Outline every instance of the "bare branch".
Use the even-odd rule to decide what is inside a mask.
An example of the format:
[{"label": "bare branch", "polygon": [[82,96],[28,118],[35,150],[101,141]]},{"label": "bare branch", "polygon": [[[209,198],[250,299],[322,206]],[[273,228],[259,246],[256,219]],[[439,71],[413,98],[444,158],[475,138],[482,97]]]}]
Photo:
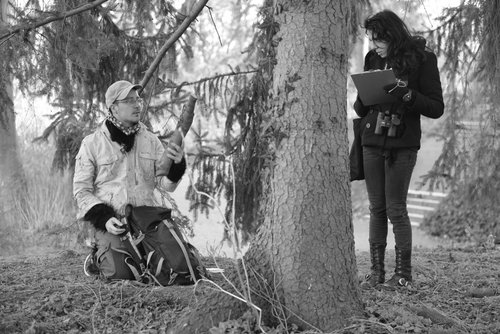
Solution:
[{"label": "bare branch", "polygon": [[222,48],[223,44],[221,40],[221,38],[216,25],[212,15],[212,8],[210,7],[208,7],[210,16],[211,19],[216,32],[219,39],[219,41]]},{"label": "bare branch", "polygon": [[69,11],[52,16],[34,24],[17,27],[4,34],[0,35],[0,40],[3,40],[5,38],[9,38],[13,35],[22,31],[35,29],[55,21],[62,20],[68,17],[76,15],[89,10],[96,7],[109,0],[97,0],[93,2],[90,2],[86,4],[76,8]]},{"label": "bare branch", "polygon": [[[174,33],[170,37],[165,43],[152,63],[146,72],[141,82],[140,83],[142,87],[145,87],[152,76],[156,69],[159,65],[162,59],[171,46],[177,41],[189,26],[197,17],[200,13],[208,1],[209,0],[200,0],[193,8],[192,13],[184,19],[184,20]],[[138,92],[141,93],[142,89]]]}]

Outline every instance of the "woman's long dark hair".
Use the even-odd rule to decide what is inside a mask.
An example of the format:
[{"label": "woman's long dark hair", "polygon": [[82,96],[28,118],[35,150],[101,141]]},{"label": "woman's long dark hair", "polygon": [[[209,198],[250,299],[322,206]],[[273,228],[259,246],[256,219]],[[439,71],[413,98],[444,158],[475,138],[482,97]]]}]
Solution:
[{"label": "woman's long dark hair", "polygon": [[387,58],[387,62],[395,71],[399,75],[406,75],[416,70],[421,62],[425,60],[425,40],[421,37],[413,37],[405,23],[393,12],[389,10],[384,10],[373,15],[367,18],[364,23],[364,28],[371,33],[374,41],[383,41],[388,43]]}]

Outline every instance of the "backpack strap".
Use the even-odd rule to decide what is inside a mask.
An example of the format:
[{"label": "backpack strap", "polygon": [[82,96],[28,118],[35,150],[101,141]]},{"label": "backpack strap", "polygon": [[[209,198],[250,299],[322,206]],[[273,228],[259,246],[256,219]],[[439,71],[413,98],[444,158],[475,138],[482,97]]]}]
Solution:
[{"label": "backpack strap", "polygon": [[125,263],[129,268],[134,276],[136,280],[136,281],[141,282],[142,280],[142,276],[134,265],[133,263],[129,263],[129,261],[134,261],[131,257],[127,257],[124,261]]},{"label": "backpack strap", "polygon": [[127,249],[129,249],[133,260],[138,264],[139,264],[142,271],[144,274],[146,267],[146,262],[143,258],[141,253],[137,247],[137,246],[144,238],[144,236],[141,232],[138,238],[134,238],[131,232],[129,223],[127,218],[125,216],[122,221],[124,223],[123,227],[124,227],[126,231],[120,238],[122,242],[126,245]]},{"label": "backpack strap", "polygon": [[[119,253],[126,255],[124,259],[125,264],[128,266],[133,275],[136,280],[140,282],[143,279],[141,279],[144,274],[144,269],[142,265],[141,266],[139,261],[138,263],[131,254],[125,250],[113,247],[111,247],[112,250]],[[143,272],[139,272],[137,265],[140,265],[140,270]]]},{"label": "backpack strap", "polygon": [[[161,271],[164,260],[163,256],[162,258],[161,256],[157,264],[156,269],[157,270],[154,270],[155,268],[151,268],[155,271],[154,272],[153,274],[155,277],[159,275]],[[146,262],[149,269],[151,261],[153,255],[155,251],[152,251],[148,253]]]},{"label": "backpack strap", "polygon": [[[130,253],[124,250],[113,248],[112,249],[120,253],[128,255],[124,261],[129,268],[133,275],[136,281],[147,284],[153,281],[159,286],[163,286],[151,272],[150,272],[148,268],[145,268],[143,264],[139,262],[141,269],[141,273],[137,268],[137,263]],[[148,253],[148,265],[151,256],[153,252]],[[163,258],[160,259],[160,266],[163,262]],[[161,266],[159,268],[161,271]]]},{"label": "backpack strap", "polygon": [[183,242],[182,241],[176,232],[172,223],[168,220],[163,220],[163,222],[169,229],[172,235],[179,245],[183,253],[187,263],[192,280],[193,280],[195,284],[197,281],[193,268],[186,249]]}]

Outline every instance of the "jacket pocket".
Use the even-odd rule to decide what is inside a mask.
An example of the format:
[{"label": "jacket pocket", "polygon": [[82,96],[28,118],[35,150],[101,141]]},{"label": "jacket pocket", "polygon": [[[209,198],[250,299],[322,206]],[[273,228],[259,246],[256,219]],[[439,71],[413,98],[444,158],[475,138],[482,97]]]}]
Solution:
[{"label": "jacket pocket", "polygon": [[101,156],[97,158],[97,161],[98,165],[108,165],[113,163],[117,161],[118,160],[118,156],[111,154],[112,155],[105,156]]},{"label": "jacket pocket", "polygon": [[119,157],[111,153],[111,155],[97,157],[96,161],[98,170],[97,173],[96,181],[103,180],[108,180],[117,174],[118,163]]},{"label": "jacket pocket", "polygon": [[156,161],[155,157],[152,153],[146,152],[139,152],[139,166],[144,179],[149,181],[155,178],[155,162]]}]

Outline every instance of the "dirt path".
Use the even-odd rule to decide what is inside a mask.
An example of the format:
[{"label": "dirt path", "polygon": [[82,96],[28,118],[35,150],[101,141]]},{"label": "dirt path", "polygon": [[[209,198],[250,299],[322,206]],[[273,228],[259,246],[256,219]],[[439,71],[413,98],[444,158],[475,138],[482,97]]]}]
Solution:
[{"label": "dirt path", "polygon": [[[135,285],[129,282],[106,283],[83,275],[82,264],[85,254],[67,250],[51,253],[40,256],[23,256],[0,258],[0,333],[166,333],[168,328],[193,298],[192,287],[173,287],[163,288]],[[498,294],[500,277],[500,250],[487,250],[480,248],[417,250],[414,254],[414,276],[416,283],[416,291],[405,290],[396,292],[372,290],[362,292],[366,307],[366,319],[352,319],[352,326],[336,333],[498,333],[500,326],[500,298]],[[367,252],[359,252],[357,257],[359,271],[362,275],[368,270],[369,260]],[[237,323],[224,326],[234,329],[227,333],[259,333],[255,331],[236,331]],[[394,261],[392,252],[388,252],[387,264],[391,265]],[[480,298],[474,295],[479,293],[488,295]]]}]

